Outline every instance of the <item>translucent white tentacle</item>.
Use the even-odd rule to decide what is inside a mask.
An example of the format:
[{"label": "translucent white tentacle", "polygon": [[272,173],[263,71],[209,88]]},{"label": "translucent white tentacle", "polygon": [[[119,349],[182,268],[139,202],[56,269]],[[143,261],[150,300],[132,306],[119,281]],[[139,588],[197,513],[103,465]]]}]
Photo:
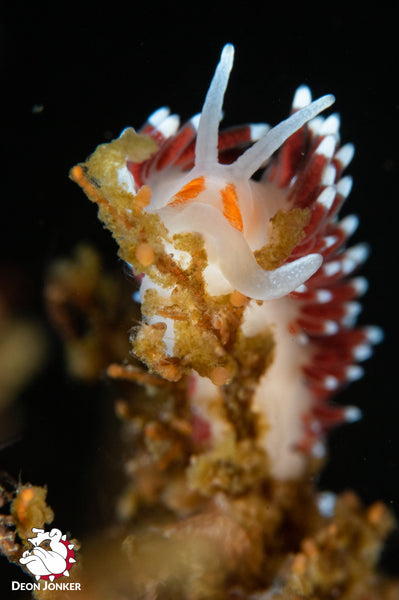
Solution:
[{"label": "translucent white tentacle", "polygon": [[205,239],[209,262],[218,266],[223,275],[233,288],[245,295],[258,300],[268,300],[280,298],[290,293],[309,278],[320,266],[323,258],[317,254],[311,254],[271,271],[266,271],[259,266],[247,242],[242,234],[231,226],[217,208],[211,205],[195,202],[178,211],[172,208],[165,208],[160,210],[160,216],[172,234],[188,231],[202,234]]},{"label": "translucent white tentacle", "polygon": [[307,122],[312,119],[318,114],[333,104],[335,100],[334,96],[330,94],[322,97],[294,113],[288,118],[277,125],[261,138],[241,156],[237,160],[232,166],[235,172],[239,172],[242,177],[250,178],[271,155],[294,133]]},{"label": "translucent white tentacle", "polygon": [[198,129],[195,153],[196,153],[195,161],[196,167],[203,168],[210,164],[212,166],[218,163],[218,129],[222,114],[223,101],[234,57],[234,47],[230,44],[226,44],[222,51],[220,61],[217,67],[206,97],[201,114]]}]

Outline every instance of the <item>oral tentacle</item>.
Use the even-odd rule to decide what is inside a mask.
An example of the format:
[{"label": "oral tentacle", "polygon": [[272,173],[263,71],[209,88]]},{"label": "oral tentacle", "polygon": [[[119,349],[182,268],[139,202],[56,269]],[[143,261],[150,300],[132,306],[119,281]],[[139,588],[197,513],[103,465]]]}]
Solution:
[{"label": "oral tentacle", "polygon": [[[260,267],[241,232],[231,226],[218,209],[211,205],[197,202],[185,206],[183,210],[177,212],[167,208],[160,211],[160,215],[172,234],[187,232],[187,222],[192,223],[191,231],[202,234],[207,245],[209,262],[217,265],[223,275],[231,285],[231,292],[235,289],[245,295],[258,300],[269,300],[279,298],[288,294],[293,291],[316,272],[322,264],[322,257],[317,254],[310,254],[271,271],[267,271]],[[226,253],[226,247],[234,248],[234,252]]]}]

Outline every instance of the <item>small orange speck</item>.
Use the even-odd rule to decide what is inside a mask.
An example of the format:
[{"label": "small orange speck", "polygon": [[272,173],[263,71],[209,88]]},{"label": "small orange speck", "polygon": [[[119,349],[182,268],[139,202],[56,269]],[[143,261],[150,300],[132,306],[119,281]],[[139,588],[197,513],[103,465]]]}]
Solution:
[{"label": "small orange speck", "polygon": [[141,212],[143,208],[144,208],[149,205],[151,198],[152,193],[150,187],[146,185],[143,185],[139,190],[134,198],[134,206],[137,210]]},{"label": "small orange speck", "polygon": [[123,371],[123,367],[120,366],[122,365],[116,364],[110,364],[107,369],[107,375],[112,378],[118,378],[121,374]]},{"label": "small orange speck", "polygon": [[180,380],[182,375],[181,371],[180,371],[176,365],[172,364],[166,364],[162,365],[159,365],[157,369],[157,370],[161,376],[162,377],[167,380],[172,382]]},{"label": "small orange speck", "polygon": [[350,491],[345,491],[345,492],[341,494],[340,498],[343,503],[344,503],[346,507],[352,510],[359,510],[361,507],[361,503],[358,497],[354,492]]},{"label": "small orange speck", "polygon": [[315,556],[318,554],[318,550],[316,545],[314,541],[309,538],[305,538],[301,544],[303,552],[309,557]]},{"label": "small orange speck", "polygon": [[165,438],[164,433],[160,427],[156,423],[150,422],[152,423],[147,424],[145,428],[145,434],[149,439],[154,440],[159,440]]},{"label": "small orange speck", "polygon": [[167,327],[165,323],[161,321],[151,324],[149,327],[152,331],[163,334],[166,331]]},{"label": "small orange speck", "polygon": [[25,487],[19,494],[17,498],[16,509],[17,516],[20,522],[23,523],[26,521],[27,515],[27,510],[28,506],[34,497],[34,490],[30,487]]},{"label": "small orange speck", "polygon": [[27,504],[33,499],[34,495],[34,491],[32,488],[28,487],[29,488],[25,488],[21,493],[20,497],[21,503],[25,504],[26,505]]},{"label": "small orange speck", "polygon": [[306,570],[307,564],[307,560],[306,556],[302,553],[299,553],[295,555],[295,556],[292,563],[292,570],[295,574],[300,576],[304,575]]},{"label": "small orange speck", "polygon": [[155,259],[155,255],[154,251],[151,246],[147,243],[143,243],[138,246],[135,254],[137,259],[141,265],[145,267],[149,266],[153,263]]},{"label": "small orange speck", "polygon": [[377,502],[375,503],[369,507],[367,515],[369,522],[376,525],[381,522],[386,514],[386,509],[382,502]]},{"label": "small orange speck", "polygon": [[115,412],[116,416],[122,419],[126,419],[129,415],[129,407],[126,401],[122,399],[117,399],[114,406],[115,406]]},{"label": "small orange speck", "polygon": [[70,178],[78,184],[83,190],[89,198],[90,200],[99,204],[104,204],[108,205],[107,200],[100,195],[94,185],[89,182],[85,175],[84,171],[80,165],[76,165],[71,169],[70,174]]},{"label": "small orange speck", "polygon": [[230,296],[230,303],[235,307],[240,307],[245,305],[248,299],[247,297],[236,290],[234,290],[232,294]]},{"label": "small orange speck", "polygon": [[82,168],[78,165],[75,165],[71,170],[70,174],[72,179],[78,183],[80,183],[84,178],[83,172]]},{"label": "small orange speck", "polygon": [[328,530],[328,534],[332,537],[336,537],[338,533],[338,528],[336,523],[331,523],[328,527],[327,532]]},{"label": "small orange speck", "polygon": [[226,368],[222,366],[217,366],[219,367],[214,368],[210,374],[210,378],[212,382],[215,385],[220,386],[224,385],[228,382],[230,378],[230,374],[227,368]]}]

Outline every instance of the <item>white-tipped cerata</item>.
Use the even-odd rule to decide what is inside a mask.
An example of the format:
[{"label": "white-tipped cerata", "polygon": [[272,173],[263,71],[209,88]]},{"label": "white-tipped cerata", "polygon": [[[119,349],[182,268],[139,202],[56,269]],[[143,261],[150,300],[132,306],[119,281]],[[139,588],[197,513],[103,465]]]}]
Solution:
[{"label": "white-tipped cerata", "polygon": [[312,95],[309,87],[305,85],[301,85],[296,90],[292,104],[293,111],[296,111],[310,104],[312,100]]}]

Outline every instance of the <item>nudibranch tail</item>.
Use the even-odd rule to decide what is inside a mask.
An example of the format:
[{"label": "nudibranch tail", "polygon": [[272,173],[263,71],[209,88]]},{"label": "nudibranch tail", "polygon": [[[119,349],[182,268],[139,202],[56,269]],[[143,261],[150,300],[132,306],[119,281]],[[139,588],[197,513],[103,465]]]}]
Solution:
[{"label": "nudibranch tail", "polygon": [[[368,256],[367,245],[346,246],[359,221],[353,214],[339,221],[339,212],[351,189],[351,178],[343,173],[355,153],[352,143],[340,147],[339,118],[335,113],[325,118],[318,114],[331,106],[335,98],[330,94],[313,101],[309,87],[301,85],[295,93],[290,116],[272,129],[267,124],[242,125],[219,132],[223,100],[233,62],[234,47],[228,43],[224,48],[201,113],[180,126],[179,118],[164,107],[152,114],[138,133],[129,128],[115,141],[99,147],[93,157],[72,171],[72,177],[82,186],[90,198],[99,205],[100,217],[114,234],[120,246],[121,255],[139,277],[143,322],[132,341],[135,354],[152,370],[170,381],[177,381],[186,373],[191,374],[190,400],[193,412],[209,423],[209,444],[216,444],[226,427],[208,408],[216,402],[223,404],[237,389],[249,399],[245,405],[262,425],[246,429],[235,416],[230,426],[235,426],[237,438],[250,430],[269,457],[272,474],[281,479],[297,478],[304,472],[309,456],[321,457],[325,432],[338,422],[357,420],[361,412],[354,407],[332,407],[328,402],[332,394],[363,373],[357,362],[367,359],[383,335],[377,327],[355,327],[360,308],[358,299],[367,289],[366,281],[356,273]],[[250,424],[255,417],[245,414],[242,421]]]}]

